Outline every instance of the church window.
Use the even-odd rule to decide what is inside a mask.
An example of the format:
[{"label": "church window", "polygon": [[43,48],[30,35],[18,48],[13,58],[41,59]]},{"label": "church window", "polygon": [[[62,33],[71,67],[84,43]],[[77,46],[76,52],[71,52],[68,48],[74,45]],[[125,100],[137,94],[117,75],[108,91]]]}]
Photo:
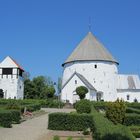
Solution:
[{"label": "church window", "polygon": [[77,84],[77,80],[75,80],[75,84]]},{"label": "church window", "polygon": [[11,75],[13,70],[12,68],[3,68],[2,70],[2,74],[5,75]]},{"label": "church window", "polygon": [[127,100],[129,100],[130,96],[128,94],[127,96]]},{"label": "church window", "polygon": [[97,68],[97,65],[95,63],[94,68]]}]

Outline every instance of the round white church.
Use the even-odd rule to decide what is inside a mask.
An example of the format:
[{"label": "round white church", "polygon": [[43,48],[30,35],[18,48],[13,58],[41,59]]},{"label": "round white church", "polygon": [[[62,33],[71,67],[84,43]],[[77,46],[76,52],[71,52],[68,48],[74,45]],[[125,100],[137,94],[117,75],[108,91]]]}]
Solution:
[{"label": "round white church", "polygon": [[136,101],[140,102],[140,81],[138,75],[122,75],[118,74],[118,61],[114,59],[114,58],[110,53],[96,38],[90,31],[86,36],[80,43],[68,58],[62,65],[64,68],[62,83],[61,100],[64,102],[68,101],[73,104],[74,103],[78,100],[79,100],[79,96],[76,93],[76,88],[80,86],[84,86],[88,88],[88,92],[86,95],[86,99],[97,101],[115,101],[117,98],[122,99],[125,101],[132,102]]}]

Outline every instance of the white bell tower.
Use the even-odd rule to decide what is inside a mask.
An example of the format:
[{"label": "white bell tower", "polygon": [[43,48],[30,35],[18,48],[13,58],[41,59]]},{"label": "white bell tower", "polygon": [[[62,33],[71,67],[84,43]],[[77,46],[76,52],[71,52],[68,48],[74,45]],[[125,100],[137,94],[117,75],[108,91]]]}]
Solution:
[{"label": "white bell tower", "polygon": [[8,99],[23,99],[24,95],[24,90],[23,73],[24,71],[22,67],[16,63],[17,62],[10,57],[8,55],[0,64],[0,89],[3,93],[3,98]]}]

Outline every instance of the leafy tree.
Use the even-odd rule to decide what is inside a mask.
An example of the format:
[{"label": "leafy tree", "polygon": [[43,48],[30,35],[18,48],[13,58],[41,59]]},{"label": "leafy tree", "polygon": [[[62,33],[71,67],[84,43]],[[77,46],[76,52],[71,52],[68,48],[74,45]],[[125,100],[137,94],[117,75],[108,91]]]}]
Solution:
[{"label": "leafy tree", "polygon": [[87,93],[88,93],[88,89],[84,86],[80,86],[76,88],[76,93],[79,95],[80,99],[84,99]]},{"label": "leafy tree", "polygon": [[61,92],[62,84],[62,80],[59,76],[57,86],[58,96]]},{"label": "leafy tree", "polygon": [[124,122],[126,109],[125,102],[122,100],[117,99],[115,102],[110,102],[107,104],[106,117],[114,123],[115,124],[119,124],[117,123],[123,124]]},{"label": "leafy tree", "polygon": [[51,87],[48,87],[47,93],[47,97],[50,98],[52,98],[54,96],[55,92],[55,88],[53,86],[49,86]]},{"label": "leafy tree", "polygon": [[44,93],[44,89],[46,85],[46,80],[44,76],[40,76],[33,78],[32,82],[33,82],[35,90],[35,95],[39,98],[43,96],[42,94]]},{"label": "leafy tree", "polygon": [[24,81],[24,98],[29,99],[33,99],[38,97],[35,95],[35,86],[31,80],[29,79],[28,79]]},{"label": "leafy tree", "polygon": [[55,89],[49,77],[49,81],[46,77],[42,76],[37,76],[39,77],[34,77],[33,80],[27,79],[24,81],[24,96],[25,98],[38,99],[52,98],[54,96],[55,90]]}]

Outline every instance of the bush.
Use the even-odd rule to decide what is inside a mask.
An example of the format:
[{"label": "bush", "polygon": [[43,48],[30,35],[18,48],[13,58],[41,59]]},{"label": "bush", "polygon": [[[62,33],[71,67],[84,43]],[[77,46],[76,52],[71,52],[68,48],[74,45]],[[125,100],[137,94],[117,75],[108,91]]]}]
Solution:
[{"label": "bush", "polygon": [[58,107],[62,108],[64,105],[64,103],[55,99],[56,100],[52,99],[47,99],[49,100],[40,100],[39,103],[40,103],[42,107],[55,108],[60,108]]},{"label": "bush", "polygon": [[129,106],[126,110],[126,113],[133,113],[140,114],[140,110],[135,108],[130,108]]},{"label": "bush", "polygon": [[135,139],[130,130],[126,127],[122,125],[115,125],[101,114],[99,113],[93,108],[92,114],[93,116],[93,139],[98,140],[135,140]]},{"label": "bush", "polygon": [[133,108],[140,109],[140,103],[128,103],[127,101],[126,105],[129,107]]},{"label": "bush", "polygon": [[20,107],[19,103],[13,100],[9,101],[6,105],[6,109],[14,109],[15,111],[15,109],[19,110],[20,108]]},{"label": "bush", "polygon": [[78,101],[75,106],[77,112],[80,113],[90,113],[91,111],[91,105],[89,100],[84,99],[79,101]]},{"label": "bush", "polygon": [[83,131],[83,135],[89,135],[90,134],[90,130],[89,129],[86,129]]},{"label": "bush", "polygon": [[73,138],[72,137],[68,137],[67,140],[72,140]]},{"label": "bush", "polygon": [[128,113],[130,114],[126,114],[124,124],[129,126],[132,125],[140,125],[140,115],[138,114],[133,114],[135,113],[132,114]]},{"label": "bush", "polygon": [[98,110],[102,109],[106,110],[106,109],[108,102],[98,101],[100,102],[95,101],[91,101],[91,105],[94,106],[95,109]]},{"label": "bush", "polygon": [[19,124],[20,122],[21,116],[20,115],[20,111],[16,110],[9,110],[11,113],[12,123],[15,123]]},{"label": "bush", "polygon": [[118,100],[114,102],[110,102],[107,104],[106,117],[110,120],[115,124],[119,123],[122,124],[124,123],[125,113],[126,109],[125,102],[121,100]]},{"label": "bush", "polygon": [[59,136],[55,136],[54,135],[53,140],[60,140],[60,137]]},{"label": "bush", "polygon": [[25,107],[27,112],[28,111],[31,112],[36,111],[41,109],[41,105],[37,103],[33,104],[23,105],[21,107],[21,111],[23,114]]},{"label": "bush", "polygon": [[78,96],[79,94],[80,99],[84,99],[87,93],[88,93],[88,89],[84,86],[80,86],[76,88],[76,92]]},{"label": "bush", "polygon": [[0,126],[6,127],[9,128],[13,126],[11,125],[12,123],[12,116],[10,111],[6,110],[0,110]]},{"label": "bush", "polygon": [[51,113],[53,114],[49,114],[49,121],[48,128],[52,130],[65,130],[76,131],[85,130],[86,128],[90,128],[92,125],[92,116],[87,114],[78,114],[62,113]]},{"label": "bush", "polygon": [[132,133],[136,138],[140,138],[140,126],[131,126],[129,127]]}]

